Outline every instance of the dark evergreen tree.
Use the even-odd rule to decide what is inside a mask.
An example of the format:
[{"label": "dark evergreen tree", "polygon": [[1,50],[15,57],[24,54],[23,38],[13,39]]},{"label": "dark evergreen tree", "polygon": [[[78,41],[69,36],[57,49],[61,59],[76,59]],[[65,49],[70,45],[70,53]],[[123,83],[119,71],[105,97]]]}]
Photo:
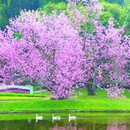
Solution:
[{"label": "dark evergreen tree", "polygon": [[4,29],[7,24],[8,24],[8,20],[12,17],[14,17],[18,15],[19,15],[21,9],[22,11],[23,9],[30,10],[37,10],[35,9],[39,8],[41,0],[0,0],[0,28],[3,29]]}]

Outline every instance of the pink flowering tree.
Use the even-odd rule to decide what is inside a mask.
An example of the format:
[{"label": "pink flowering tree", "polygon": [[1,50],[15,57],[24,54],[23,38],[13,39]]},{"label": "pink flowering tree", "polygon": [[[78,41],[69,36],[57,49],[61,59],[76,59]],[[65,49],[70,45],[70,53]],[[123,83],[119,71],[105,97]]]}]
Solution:
[{"label": "pink flowering tree", "polygon": [[84,74],[83,65],[85,60],[84,53],[80,44],[82,41],[74,27],[71,24],[69,18],[62,13],[57,16],[54,12],[52,16],[44,16],[46,15],[41,16],[38,12],[22,12],[21,16],[13,20],[10,20],[10,26],[7,27],[6,32],[7,32],[5,38],[7,41],[4,46],[1,47],[0,56],[1,65],[0,68],[0,75],[4,76],[3,81],[5,84],[9,84],[13,83],[15,84],[19,84],[26,80],[29,84],[35,82],[39,86],[44,87],[49,90],[53,94],[56,99],[63,98],[69,98],[73,92],[71,88],[75,84],[80,81],[84,81]]},{"label": "pink flowering tree", "polygon": [[111,20],[107,28],[102,26],[101,23],[97,22],[95,22],[95,34],[86,34],[87,39],[86,40],[86,45],[85,43],[86,48],[85,50],[87,53],[87,59],[89,58],[92,63],[92,70],[91,68],[92,74],[92,89],[94,89],[95,91],[96,84],[100,83],[101,84],[105,85],[105,87],[115,87],[117,88],[122,87],[129,84],[129,79],[127,71],[125,68],[125,67],[128,63],[130,56],[129,51],[130,53],[130,49],[128,45],[129,43],[129,38],[125,36],[123,36],[122,30],[116,29],[113,27],[113,23]]},{"label": "pink flowering tree", "polygon": [[[98,0],[91,0],[89,1],[83,0],[79,1],[74,1],[75,3],[80,2],[82,2],[86,7],[86,9],[89,13],[88,17],[86,20],[84,19],[82,24],[80,27],[79,32],[80,36],[82,36],[84,43],[83,45],[82,43],[82,48],[85,53],[86,59],[86,80],[87,78],[86,82],[88,90],[88,93],[91,95],[95,94],[95,91],[98,85],[114,89],[114,92],[117,96],[119,92],[116,93],[116,91],[119,87],[120,92],[123,92],[121,88],[130,84],[129,79],[128,69],[128,65],[130,57],[130,46],[129,48],[130,41],[129,37],[125,36],[124,37],[124,33],[123,28],[117,30],[114,26],[113,20],[111,19],[109,20],[108,25],[107,27],[104,27],[100,21],[100,15],[102,14],[101,12],[103,8],[99,4]],[[115,94],[113,94],[111,93],[113,97],[114,95]],[[112,90],[107,90],[109,91],[108,93]],[[74,19],[77,20],[79,19]],[[127,70],[126,68],[127,65]]]}]

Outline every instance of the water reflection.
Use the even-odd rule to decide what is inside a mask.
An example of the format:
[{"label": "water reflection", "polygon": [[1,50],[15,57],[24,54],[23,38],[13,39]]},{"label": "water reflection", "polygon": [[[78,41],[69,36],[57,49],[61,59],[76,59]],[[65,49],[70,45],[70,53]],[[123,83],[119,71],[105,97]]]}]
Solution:
[{"label": "water reflection", "polygon": [[[130,130],[128,129],[126,124],[118,125],[119,124],[112,125],[114,124],[110,124],[107,126],[107,130]],[[129,128],[130,128],[130,127],[129,126]]]},{"label": "water reflection", "polygon": [[57,124],[53,127],[55,128],[51,128],[48,130],[130,130],[130,126],[129,129],[126,124],[120,125],[109,124],[107,125],[94,125],[96,124],[83,126],[81,127],[82,126],[79,127],[75,125],[76,126],[70,125],[72,124],[64,126],[60,126]]},{"label": "water reflection", "polygon": [[41,121],[37,122],[34,121],[36,120],[27,119],[29,120],[11,121],[0,121],[0,130],[130,130],[130,119],[128,118],[124,119],[116,118],[116,119],[109,117],[110,118],[104,117],[95,117],[91,118],[87,117],[88,118],[78,118],[77,120],[69,122],[67,118],[65,120],[65,118],[59,121],[54,121],[53,123],[51,119],[45,119]]}]

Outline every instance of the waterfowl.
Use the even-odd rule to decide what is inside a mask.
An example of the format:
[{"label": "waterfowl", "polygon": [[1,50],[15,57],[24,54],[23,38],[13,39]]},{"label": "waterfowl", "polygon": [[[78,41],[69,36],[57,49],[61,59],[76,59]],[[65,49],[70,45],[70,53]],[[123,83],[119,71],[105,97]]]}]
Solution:
[{"label": "waterfowl", "polygon": [[60,120],[61,119],[60,116],[54,116],[54,114],[52,114],[52,120]]},{"label": "waterfowl", "polygon": [[76,120],[76,116],[70,116],[70,113],[69,116],[69,121],[74,120]]},{"label": "waterfowl", "polygon": [[43,117],[42,116],[38,116],[38,114],[36,114],[36,122],[38,122],[38,120],[43,120]]}]

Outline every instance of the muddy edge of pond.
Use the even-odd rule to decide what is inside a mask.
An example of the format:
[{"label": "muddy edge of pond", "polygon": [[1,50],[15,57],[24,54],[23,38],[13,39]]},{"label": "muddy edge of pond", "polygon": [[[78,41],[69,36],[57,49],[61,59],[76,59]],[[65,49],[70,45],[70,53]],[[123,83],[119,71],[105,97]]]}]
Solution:
[{"label": "muddy edge of pond", "polygon": [[31,113],[29,114],[34,113],[130,113],[130,110],[53,110],[49,111],[6,111],[0,112],[0,114],[26,114],[29,113],[27,114]]}]

